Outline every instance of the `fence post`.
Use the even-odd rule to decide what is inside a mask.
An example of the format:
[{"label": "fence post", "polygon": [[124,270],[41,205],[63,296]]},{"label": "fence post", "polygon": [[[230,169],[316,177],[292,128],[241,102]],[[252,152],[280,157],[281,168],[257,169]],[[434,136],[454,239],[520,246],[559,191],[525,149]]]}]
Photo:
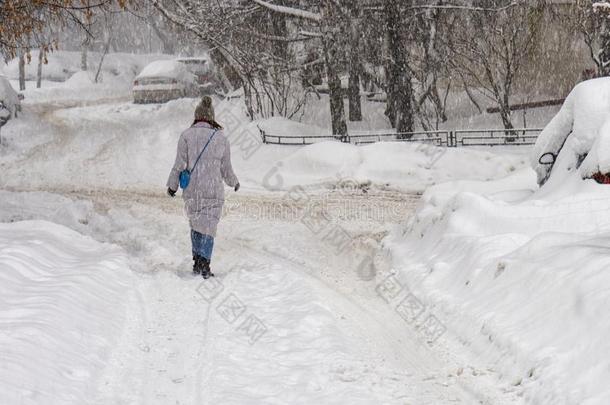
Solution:
[{"label": "fence post", "polygon": [[258,128],[260,133],[261,133],[262,140],[265,145],[267,143],[266,139],[266,135],[264,130],[257,124],[257,128]]}]

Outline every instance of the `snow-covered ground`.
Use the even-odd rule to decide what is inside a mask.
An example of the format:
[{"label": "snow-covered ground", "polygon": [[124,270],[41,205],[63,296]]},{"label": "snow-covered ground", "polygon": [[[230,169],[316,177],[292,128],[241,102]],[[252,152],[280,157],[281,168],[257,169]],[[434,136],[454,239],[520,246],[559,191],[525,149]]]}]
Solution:
[{"label": "snow-covered ground", "polygon": [[519,388],[528,404],[607,404],[610,397],[607,381],[610,377],[610,346],[607,338],[610,326],[605,312],[610,302],[610,280],[607,273],[610,258],[608,247],[610,232],[610,189],[591,180],[583,181],[576,172],[558,188],[538,191],[534,172],[527,170],[495,182],[462,182],[431,187],[424,195],[422,205],[406,225],[396,230],[384,243],[392,253],[397,279],[421,297],[424,305],[432,307],[442,323],[461,340],[461,344],[489,361],[493,370],[500,374],[500,384]]},{"label": "snow-covered ground", "polygon": [[[113,404],[120,403],[166,404],[169,400],[181,403],[321,403],[325,404],[478,403],[479,398],[493,399],[491,403],[514,403],[516,396],[497,392],[489,376],[458,373],[467,364],[429,345],[419,332],[401,319],[377,293],[375,279],[357,265],[365,249],[373,249],[386,228],[384,219],[353,219],[340,222],[354,236],[354,245],[338,253],[335,244],[314,235],[304,224],[290,217],[260,216],[262,206],[271,212],[286,201],[269,197],[240,197],[228,213],[221,228],[214,266],[218,276],[211,285],[189,275],[188,230],[179,202],[162,197],[112,193],[68,197],[42,192],[0,192],[0,221],[17,221],[39,218],[59,222],[101,241],[121,246],[134,273],[117,272],[116,277],[133,286],[124,298],[104,301],[105,310],[124,314],[123,331],[118,339],[115,330],[108,329],[96,340],[116,342],[100,356],[100,371],[87,378],[87,401],[67,401],[71,403]],[[71,378],[58,379],[46,403],[59,403],[72,388]],[[24,243],[36,258],[37,238],[25,238]],[[77,273],[86,280],[97,265],[94,257],[90,266]],[[36,379],[56,372],[53,367],[42,365]],[[80,324],[82,316],[95,318],[97,314],[73,312],[73,321]],[[59,255],[77,265],[83,257]],[[42,338],[57,339],[56,331],[50,330]],[[7,239],[16,233],[10,228],[3,233]],[[288,244],[278,243],[277,234],[282,234]],[[36,294],[44,298],[47,291],[43,287]],[[43,304],[39,306],[51,312],[55,309]],[[27,319],[36,324],[36,313]],[[38,403],[23,396],[24,403]],[[90,288],[82,294],[96,294]],[[106,282],[117,282],[113,275]]]},{"label": "snow-covered ground", "polygon": [[116,246],[102,244],[69,229],[46,221],[24,221],[15,223],[0,223],[0,356],[2,363],[0,370],[0,401],[4,404],[84,404],[90,399],[92,384],[97,381],[107,362],[108,355],[118,343],[125,321],[129,297],[132,293],[134,275],[129,269],[125,252]]},{"label": "snow-covered ground", "polygon": [[[452,404],[598,404],[607,403],[608,345],[603,338],[609,327],[602,312],[609,302],[603,271],[608,225],[600,213],[609,208],[604,187],[574,178],[562,188],[536,193],[535,173],[527,167],[527,151],[443,149],[423,145],[385,144],[357,146],[328,142],[305,147],[262,145],[256,123],[248,123],[239,100],[217,102],[217,115],[231,139],[234,166],[244,188],[238,193],[229,193],[212,266],[218,277],[207,282],[192,277],[188,227],[180,201],[164,196],[164,187],[180,131],[190,124],[196,100],[176,100],[163,105],[134,105],[125,99],[127,87],[99,87],[78,77],[26,93],[23,115],[2,128],[5,142],[0,151],[0,350],[8,365],[0,370],[0,403],[47,404]],[[271,119],[272,130],[289,131],[294,124]]]}]

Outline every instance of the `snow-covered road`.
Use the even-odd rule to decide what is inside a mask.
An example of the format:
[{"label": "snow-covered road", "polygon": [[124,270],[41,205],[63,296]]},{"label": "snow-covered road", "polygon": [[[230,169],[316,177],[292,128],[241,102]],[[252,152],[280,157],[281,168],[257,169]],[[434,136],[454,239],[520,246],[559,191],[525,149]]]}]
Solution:
[{"label": "snow-covered road", "polygon": [[[41,192],[2,191],[3,221],[36,218],[48,219],[70,226],[99,240],[120,245],[130,256],[130,266],[135,272],[135,288],[128,297],[125,329],[95,390],[94,404],[144,404],[257,403],[385,404],[514,403],[512,396],[495,390],[491,372],[477,369],[476,361],[467,359],[467,353],[452,354],[444,338],[429,346],[421,332],[403,320],[378,293],[375,278],[358,266],[363,250],[377,256],[374,263],[381,272],[385,263],[377,243],[388,224],[378,220],[344,220],[339,223],[357,234],[358,244],[338,253],[333,246],[311,232],[303,223],[289,219],[259,218],[246,206],[275,206],[279,199],[261,196],[230,198],[241,202],[239,210],[228,211],[220,230],[214,268],[219,277],[207,284],[189,274],[188,229],[178,201],[163,197],[144,198],[106,191],[84,197],[73,191],[63,196]],[[342,194],[346,204],[352,197]],[[471,373],[461,372],[471,366]]]},{"label": "snow-covered road", "polygon": [[[252,190],[228,196],[225,217],[219,229],[213,267],[218,277],[207,282],[190,276],[189,229],[178,199],[171,200],[151,186],[134,190],[115,180],[122,167],[112,167],[125,156],[112,155],[123,147],[130,150],[147,142],[129,138],[129,126],[124,123],[108,124],[103,117],[87,126],[91,132],[74,131],[75,121],[48,121],[48,116],[37,116],[31,119],[54,134],[41,136],[39,146],[4,160],[0,196],[0,222],[39,219],[64,225],[99,241],[118,245],[128,257],[128,264],[133,273],[133,287],[118,308],[127,308],[122,334],[107,355],[108,362],[83,397],[74,397],[74,403],[109,404],[436,404],[519,404],[517,393],[497,388],[497,374],[483,365],[467,349],[467,342],[458,342],[449,330],[431,344],[425,330],[406,321],[384,293],[383,279],[391,270],[380,242],[394,224],[407,218],[420,196],[393,191],[352,189],[308,190],[305,198],[293,199],[290,194]],[[117,104],[113,110],[136,108]],[[135,166],[145,167],[152,157]],[[146,151],[160,147],[154,142]],[[114,128],[105,133],[99,128]],[[139,106],[144,111],[153,107]]]}]

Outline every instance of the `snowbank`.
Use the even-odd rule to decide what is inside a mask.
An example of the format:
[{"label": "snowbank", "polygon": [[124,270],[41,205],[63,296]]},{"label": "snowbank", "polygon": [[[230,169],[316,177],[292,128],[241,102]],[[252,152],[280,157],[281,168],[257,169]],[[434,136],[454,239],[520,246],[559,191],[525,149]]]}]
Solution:
[{"label": "snowbank", "polygon": [[41,221],[28,221],[0,225],[0,356],[3,360],[0,370],[0,404],[65,404],[88,403],[97,378],[103,369],[110,350],[121,333],[127,304],[127,295],[132,278],[122,251],[113,246],[101,244],[59,225]]},{"label": "snowbank", "polygon": [[349,179],[365,184],[370,184],[382,187],[391,187],[412,190],[421,190],[429,185],[451,180],[460,179],[485,180],[503,177],[527,165],[526,159],[520,155],[499,154],[473,149],[442,148],[424,144],[412,143],[385,142],[364,146],[358,146],[336,142],[322,142],[304,147],[277,164],[276,178],[263,181],[263,185],[271,189],[283,189],[299,185],[332,184]]},{"label": "snowbank", "polygon": [[399,277],[433,309],[441,321],[459,335],[454,337],[488,363],[490,368],[501,372],[505,390],[520,390],[529,404],[607,404],[610,399],[610,389],[607,383],[610,377],[610,320],[606,313],[610,300],[609,250],[610,234],[610,188],[582,179],[575,172],[565,181],[563,189],[537,193],[533,172],[523,171],[500,181],[488,183],[466,182],[440,185],[431,188],[424,194],[423,201],[415,216],[384,242],[391,251]]}]

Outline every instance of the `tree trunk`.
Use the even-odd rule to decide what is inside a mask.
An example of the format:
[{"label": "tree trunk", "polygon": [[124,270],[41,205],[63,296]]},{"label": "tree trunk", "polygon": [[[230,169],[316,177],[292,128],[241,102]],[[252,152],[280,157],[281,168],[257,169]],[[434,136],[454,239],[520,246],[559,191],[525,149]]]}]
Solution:
[{"label": "tree trunk", "polygon": [[505,129],[513,129],[514,127],[512,123],[510,108],[509,106],[504,105],[500,105],[500,115]]},{"label": "tree trunk", "polygon": [[91,41],[90,37],[87,33],[83,34],[85,35],[81,43],[81,66],[80,66],[82,71],[87,71],[88,69],[88,52]]},{"label": "tree trunk", "polygon": [[599,54],[599,63],[600,61],[599,72],[600,76],[610,76],[610,25],[608,22],[608,18],[610,18],[610,15],[605,15],[605,17],[602,24],[600,38],[600,44],[601,48]]},{"label": "tree trunk", "polygon": [[42,67],[44,59],[44,49],[40,48],[39,51],[38,58],[37,75],[36,84],[36,88],[41,88],[42,72]]},{"label": "tree trunk", "polygon": [[505,129],[513,129],[514,127],[512,123],[510,106],[509,97],[508,91],[505,90],[504,94],[499,99],[499,106],[501,118]]},{"label": "tree trunk", "polygon": [[336,6],[333,0],[324,0],[322,4],[323,18],[323,44],[326,68],[327,78],[329,90],[331,122],[333,135],[339,137],[344,141],[347,139],[347,127],[341,82],[339,75],[340,64],[339,51],[339,34],[342,22],[337,14]]},{"label": "tree trunk", "polygon": [[349,80],[348,89],[349,111],[349,121],[362,121],[362,114],[360,90],[361,63],[360,50],[360,11],[356,2],[352,2],[350,9],[350,34],[349,57]]},{"label": "tree trunk", "polygon": [[338,74],[338,67],[336,61],[336,50],[330,49],[325,49],[325,56],[327,71],[327,78],[329,89],[330,106],[332,129],[333,135],[341,137],[343,140],[347,134],[347,125],[345,117],[343,94],[340,78]]},{"label": "tree trunk", "polygon": [[255,118],[255,114],[253,106],[252,97],[251,87],[249,82],[245,81],[243,83],[244,97],[244,101],[249,118],[253,121]]},{"label": "tree trunk", "polygon": [[20,91],[24,91],[26,89],[25,76],[25,57],[24,53],[22,49],[20,49],[19,52],[18,69],[19,67],[19,85]]},{"label": "tree trunk", "polygon": [[386,113],[392,124],[398,133],[404,134],[398,137],[407,138],[411,136],[404,133],[413,132],[414,124],[414,117],[412,101],[413,97],[413,91],[411,74],[407,62],[407,50],[405,46],[401,28],[404,22],[400,14],[399,0],[386,0],[385,4],[388,56],[386,72],[387,91],[387,108]]},{"label": "tree trunk", "polygon": [[112,36],[108,35],[104,48],[103,52],[100,59],[94,80],[94,83],[98,83],[104,59],[107,54],[109,50],[110,45],[111,37]]},{"label": "tree trunk", "polygon": [[88,69],[88,51],[86,46],[84,44],[81,50],[81,70],[83,71],[87,71]]},{"label": "tree trunk", "polygon": [[[269,17],[272,35],[279,37],[288,37],[288,31],[286,17],[283,13],[270,12]],[[284,61],[287,61],[288,57],[288,42],[280,41],[272,41],[272,45],[275,57],[279,58]],[[289,6],[288,2],[285,0],[278,0],[273,3],[282,6]]]}]

